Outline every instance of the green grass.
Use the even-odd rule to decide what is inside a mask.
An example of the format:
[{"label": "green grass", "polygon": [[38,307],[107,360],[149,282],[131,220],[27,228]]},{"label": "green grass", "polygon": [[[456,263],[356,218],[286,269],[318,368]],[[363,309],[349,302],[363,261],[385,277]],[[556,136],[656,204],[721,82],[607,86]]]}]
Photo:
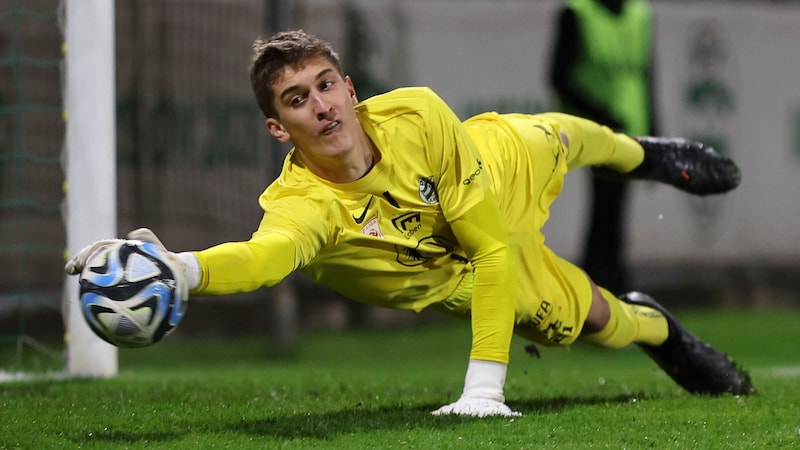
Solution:
[{"label": "green grass", "polygon": [[656,448],[800,448],[800,311],[715,311],[678,314],[690,329],[730,354],[750,370],[761,393],[753,397],[694,397],[680,390],[635,347],[613,352],[578,344],[568,348],[541,348],[541,360],[526,356],[522,339],[515,339],[506,390],[507,402],[525,417],[481,419],[431,416],[428,412],[459,397],[469,345],[469,326],[460,322],[382,331],[304,334],[296,356],[271,358],[267,342],[260,338],[220,340],[192,340],[178,334],[151,348],[120,351],[120,375],[108,380],[58,380],[42,378],[0,384],[0,448],[48,449],[91,448],[103,449],[205,448],[408,448],[427,449],[450,448]]}]

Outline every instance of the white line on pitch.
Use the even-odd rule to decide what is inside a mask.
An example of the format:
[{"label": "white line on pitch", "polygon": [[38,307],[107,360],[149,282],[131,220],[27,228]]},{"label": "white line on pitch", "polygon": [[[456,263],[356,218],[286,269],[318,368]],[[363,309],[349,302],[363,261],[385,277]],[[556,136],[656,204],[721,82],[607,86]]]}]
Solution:
[{"label": "white line on pitch", "polygon": [[757,372],[761,376],[765,376],[779,378],[800,378],[800,365],[791,365],[789,366],[779,366],[763,367],[754,369],[753,372]]}]

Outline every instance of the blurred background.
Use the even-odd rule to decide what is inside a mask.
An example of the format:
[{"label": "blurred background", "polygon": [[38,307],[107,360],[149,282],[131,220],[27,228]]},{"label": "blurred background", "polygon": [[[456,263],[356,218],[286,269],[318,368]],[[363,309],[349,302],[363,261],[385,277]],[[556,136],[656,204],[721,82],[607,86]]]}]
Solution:
[{"label": "blurred background", "polygon": [[[334,43],[361,99],[399,86],[430,85],[464,118],[483,111],[538,113],[555,109],[555,96],[547,79],[560,0],[129,0],[115,3],[118,236],[142,225],[154,229],[171,251],[202,249],[224,241],[248,239],[262,216],[256,199],[276,174],[287,149],[270,140],[251,92],[247,72],[252,41],[286,28],[302,28]],[[800,191],[800,1],[652,1],[656,111],[660,134],[703,140],[735,159],[744,171],[741,188],[726,196],[695,199],[665,186],[637,182],[631,189],[625,255],[631,266],[629,287],[650,293],[669,307],[724,308],[800,307],[800,204],[794,196]],[[0,337],[2,344],[56,353],[64,328],[60,314],[64,289],[77,289],[77,281],[63,276],[66,240],[63,210],[65,178],[62,163],[65,131],[62,82],[63,6],[58,0],[0,0]],[[188,316],[173,336],[262,334],[278,348],[291,348],[302,329],[401,326],[439,320],[437,314],[385,311],[350,303],[297,273],[278,286],[245,295],[217,298],[193,298]],[[578,260],[588,207],[588,175],[573,172],[545,230],[550,247],[568,259]]]}]

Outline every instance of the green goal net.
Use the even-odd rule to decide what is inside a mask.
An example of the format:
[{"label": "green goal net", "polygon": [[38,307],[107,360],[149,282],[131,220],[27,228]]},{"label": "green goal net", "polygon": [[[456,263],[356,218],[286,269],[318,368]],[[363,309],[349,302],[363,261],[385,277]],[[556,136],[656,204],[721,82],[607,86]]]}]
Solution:
[{"label": "green goal net", "polygon": [[63,36],[59,24],[59,0],[2,0],[0,4],[0,269],[0,341],[3,345],[1,367],[28,370],[60,363],[58,347],[63,328],[60,311],[65,234],[60,210],[63,197],[63,176],[60,161],[65,129],[62,115],[61,70]]}]

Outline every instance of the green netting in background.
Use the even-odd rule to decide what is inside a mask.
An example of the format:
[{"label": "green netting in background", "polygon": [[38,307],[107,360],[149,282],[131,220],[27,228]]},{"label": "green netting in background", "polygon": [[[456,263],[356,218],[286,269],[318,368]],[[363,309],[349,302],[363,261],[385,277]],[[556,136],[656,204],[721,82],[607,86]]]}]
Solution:
[{"label": "green netting in background", "polygon": [[65,130],[62,114],[61,69],[63,35],[59,25],[59,0],[0,0],[0,268],[0,341],[4,345],[17,345],[14,361],[0,361],[0,368],[19,366],[23,347],[30,346],[48,352],[39,342],[62,335],[60,308],[65,233],[61,213],[64,177],[60,162]]}]

